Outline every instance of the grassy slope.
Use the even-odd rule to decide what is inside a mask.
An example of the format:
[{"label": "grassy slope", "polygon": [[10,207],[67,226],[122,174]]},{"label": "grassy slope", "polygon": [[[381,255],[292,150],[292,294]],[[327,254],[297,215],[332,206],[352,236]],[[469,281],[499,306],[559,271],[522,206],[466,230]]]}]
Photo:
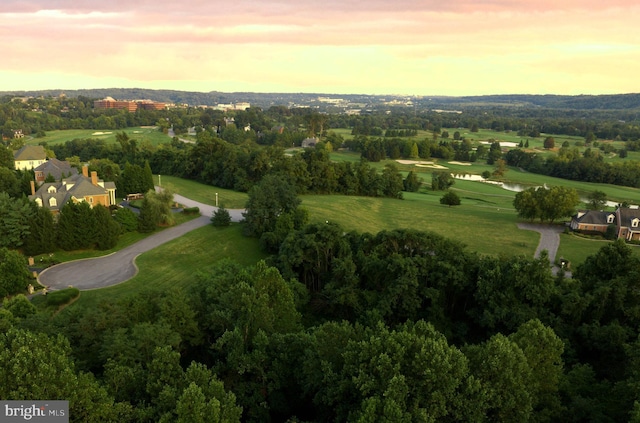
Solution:
[{"label": "grassy slope", "polygon": [[399,228],[411,228],[438,233],[446,237],[459,240],[472,250],[497,255],[504,254],[509,255],[518,254],[533,255],[537,246],[539,235],[529,231],[522,231],[517,228],[518,219],[511,204],[513,197],[499,188],[475,183],[483,188],[483,192],[473,191],[473,182],[458,181],[455,186],[455,190],[461,198],[462,204],[456,207],[449,207],[438,204],[443,193],[424,190],[420,193],[405,193],[403,200],[360,197],[332,196],[303,196],[303,206],[309,210],[312,221],[320,222],[328,220],[340,223],[345,229],[375,233],[381,230]]},{"label": "grassy slope", "polygon": [[254,264],[265,256],[260,249],[256,239],[244,237],[241,232],[241,225],[233,223],[230,227],[219,229],[212,226],[207,226],[190,232],[151,251],[142,254],[135,260],[139,270],[137,275],[128,281],[112,287],[82,292],[78,304],[91,307],[104,298],[121,298],[128,295],[143,292],[150,289],[186,288],[195,282],[194,275],[208,266],[224,258],[231,258],[243,265],[249,265]]},{"label": "grassy slope", "polygon": [[[163,187],[168,187],[176,193],[184,196],[192,200],[211,205],[215,205],[216,193],[218,193],[218,200],[220,205],[224,205],[225,208],[232,209],[244,208],[248,199],[248,195],[244,193],[216,187],[185,179],[169,176],[161,175],[161,182]],[[158,176],[154,174],[154,183],[158,185]]]}]

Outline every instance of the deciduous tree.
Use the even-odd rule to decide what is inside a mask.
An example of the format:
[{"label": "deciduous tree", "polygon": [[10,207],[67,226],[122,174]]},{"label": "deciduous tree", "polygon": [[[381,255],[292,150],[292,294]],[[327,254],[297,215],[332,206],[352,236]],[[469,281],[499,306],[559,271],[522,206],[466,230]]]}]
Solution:
[{"label": "deciduous tree", "polygon": [[459,197],[454,191],[450,190],[448,190],[443,196],[440,200],[440,204],[447,205],[450,207],[453,206],[460,205],[461,201]]},{"label": "deciduous tree", "polygon": [[268,175],[263,180],[249,191],[249,198],[246,205],[246,212],[242,215],[244,216],[245,226],[243,232],[248,236],[259,237],[265,232],[274,232],[278,216],[284,213],[291,212],[297,208],[302,201],[296,197],[296,188],[283,178],[278,176]]},{"label": "deciduous tree", "polygon": [[602,210],[605,205],[607,201],[607,197],[605,192],[599,190],[595,190],[588,195],[588,200],[589,200],[587,205],[590,210]]},{"label": "deciduous tree", "polygon": [[450,172],[446,171],[434,171],[432,174],[432,181],[431,186],[433,191],[443,190],[447,190],[453,185],[455,181]]}]

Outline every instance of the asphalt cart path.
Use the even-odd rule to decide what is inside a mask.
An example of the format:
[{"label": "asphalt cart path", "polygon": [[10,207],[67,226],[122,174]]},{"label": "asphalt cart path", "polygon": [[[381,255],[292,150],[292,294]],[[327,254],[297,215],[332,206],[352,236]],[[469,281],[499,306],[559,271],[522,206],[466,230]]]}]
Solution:
[{"label": "asphalt cart path", "polygon": [[[107,287],[126,281],[136,275],[138,271],[135,261],[137,256],[198,228],[211,224],[210,219],[213,213],[217,208],[191,200],[179,195],[173,195],[176,201],[188,207],[199,207],[201,212],[200,217],[177,226],[163,230],[123,249],[110,255],[96,258],[84,259],[59,264],[46,269],[38,275],[38,282],[50,291],[62,289],[72,286],[81,290],[86,290]],[[233,222],[241,221],[243,210],[228,210]]]}]

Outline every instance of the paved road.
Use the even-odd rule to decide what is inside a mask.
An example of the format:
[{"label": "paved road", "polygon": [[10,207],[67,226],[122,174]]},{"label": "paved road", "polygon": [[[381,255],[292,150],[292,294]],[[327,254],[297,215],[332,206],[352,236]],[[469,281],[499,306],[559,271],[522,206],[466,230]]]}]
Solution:
[{"label": "paved road", "polygon": [[[551,225],[527,223],[519,223],[518,226],[520,229],[536,231],[541,235],[534,257],[538,258],[543,250],[547,250],[549,259],[552,266],[552,271],[555,276],[559,269],[554,263],[557,252],[560,242],[560,234],[564,231],[564,227],[560,225]],[[571,277],[571,272],[565,272],[565,277]]]},{"label": "paved road", "polygon": [[535,253],[535,258],[539,257],[542,250],[547,250],[549,255],[549,259],[552,264],[555,260],[555,256],[556,256],[560,241],[559,235],[564,231],[564,227],[557,225],[551,225],[528,223],[519,223],[518,226],[520,229],[536,231],[541,235],[540,240]]},{"label": "paved road", "polygon": [[[51,291],[65,288],[72,286],[82,290],[101,288],[118,284],[135,276],[138,270],[135,264],[135,258],[139,255],[187,233],[193,230],[210,224],[210,218],[216,209],[215,207],[199,203],[179,195],[173,195],[176,201],[190,207],[199,207],[202,215],[198,218],[177,226],[163,230],[113,254],[97,258],[78,260],[59,264],[46,269],[38,275],[38,280],[41,285],[45,286]],[[228,210],[233,222],[241,221],[243,210]]]}]

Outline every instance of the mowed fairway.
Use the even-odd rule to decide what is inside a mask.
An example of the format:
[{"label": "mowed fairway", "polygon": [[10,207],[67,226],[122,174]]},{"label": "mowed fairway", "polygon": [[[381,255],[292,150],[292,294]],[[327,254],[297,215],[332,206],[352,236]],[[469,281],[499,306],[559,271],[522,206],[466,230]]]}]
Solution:
[{"label": "mowed fairway", "polygon": [[133,127],[116,130],[97,130],[93,129],[83,130],[67,130],[47,131],[45,137],[39,138],[29,138],[25,143],[29,145],[37,145],[42,142],[46,142],[48,146],[63,144],[74,139],[91,139],[102,140],[109,144],[116,144],[116,133],[126,132],[130,139],[136,140],[138,146],[148,143],[152,145],[157,145],[171,142],[171,138],[154,127]]},{"label": "mowed fairway", "polygon": [[434,232],[448,238],[457,240],[468,246],[470,250],[492,255],[534,255],[540,236],[535,232],[519,230],[517,226],[518,220],[514,209],[511,204],[513,196],[504,193],[500,188],[482,185],[488,192],[479,192],[466,189],[466,185],[475,183],[458,181],[454,190],[460,196],[462,205],[453,207],[447,207],[438,203],[444,192],[404,193],[404,200],[398,200],[382,198],[352,197],[335,195],[323,196],[303,196],[302,206],[310,211],[310,221],[317,222],[330,221],[338,223],[348,231],[353,230],[374,233],[384,230],[407,228]]},{"label": "mowed fairway", "polygon": [[172,288],[185,289],[196,282],[195,275],[221,259],[230,258],[243,265],[250,265],[254,264],[266,256],[260,249],[258,240],[242,236],[242,227],[238,224],[233,224],[229,227],[221,229],[209,226],[194,230],[179,238],[169,242],[139,256],[136,260],[139,271],[135,277],[118,285],[106,288],[82,292],[77,303],[84,306],[93,306],[103,299],[119,299],[137,293],[155,290],[166,290]]}]

